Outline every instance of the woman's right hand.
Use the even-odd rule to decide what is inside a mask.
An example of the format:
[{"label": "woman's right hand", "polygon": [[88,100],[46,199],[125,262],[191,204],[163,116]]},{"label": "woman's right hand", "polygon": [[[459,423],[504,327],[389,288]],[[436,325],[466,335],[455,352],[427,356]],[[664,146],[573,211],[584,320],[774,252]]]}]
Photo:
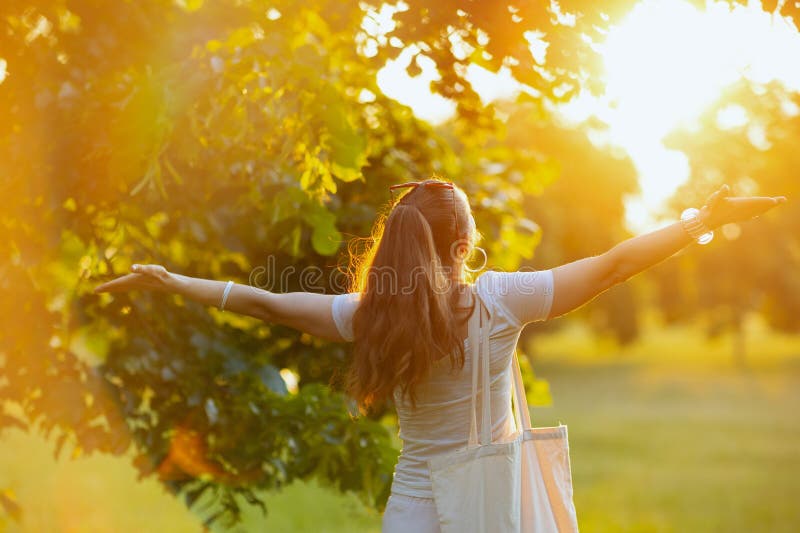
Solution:
[{"label": "woman's right hand", "polygon": [[108,292],[123,292],[135,290],[148,290],[165,291],[170,290],[174,279],[173,275],[160,265],[143,265],[135,264],[131,266],[131,273],[117,278],[97,286],[94,290],[95,293]]}]

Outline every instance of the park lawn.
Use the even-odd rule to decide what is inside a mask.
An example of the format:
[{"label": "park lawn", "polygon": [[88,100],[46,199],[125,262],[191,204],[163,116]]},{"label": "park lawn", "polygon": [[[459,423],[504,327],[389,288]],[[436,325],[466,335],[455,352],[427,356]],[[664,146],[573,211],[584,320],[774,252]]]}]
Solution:
[{"label": "park lawn", "polygon": [[781,374],[773,370],[745,375],[733,372],[695,373],[680,371],[655,377],[650,369],[634,364],[604,364],[563,367],[554,363],[537,365],[539,375],[549,380],[555,406],[533,409],[534,426],[568,424],[575,499],[581,530],[592,532],[631,531],[641,532],[672,531],[800,531],[800,368],[794,365]]},{"label": "park lawn", "polygon": [[[743,370],[732,365],[724,339],[706,344],[688,330],[666,329],[622,350],[609,345],[601,348],[580,330],[568,329],[556,335],[533,338],[537,376],[548,379],[555,404],[532,410],[535,426],[568,424],[575,498],[581,529],[588,532],[621,531],[797,531],[800,527],[800,392],[800,339],[754,332],[749,342],[749,367]],[[132,467],[122,460],[104,457],[55,462],[42,439],[11,431],[0,440],[0,490],[12,489],[23,511],[21,523],[0,515],[8,531],[200,531],[199,519],[152,480],[137,482]],[[353,495],[341,495],[312,483],[295,485],[267,498],[269,513],[265,520],[258,509],[247,509],[240,531],[305,531],[312,532],[379,531],[380,515],[363,507]]]},{"label": "park lawn", "polygon": [[532,409],[534,426],[568,424],[575,502],[582,531],[595,532],[628,531],[639,532],[672,531],[780,532],[800,531],[800,337],[771,334],[756,317],[747,324],[747,359],[743,368],[732,359],[732,338],[726,335],[707,342],[689,328],[649,328],[639,341],[623,349],[594,340],[583,327],[571,327],[555,335],[535,337],[528,348],[534,356],[536,374],[549,382],[554,405]]},{"label": "park lawn", "polygon": [[[202,532],[202,518],[210,513],[199,510],[194,513],[186,509],[182,502],[167,492],[153,478],[137,482],[135,469],[126,460],[104,456],[95,456],[87,458],[54,460],[50,447],[43,439],[14,430],[7,433],[0,439],[0,492],[10,489],[22,512],[21,520],[15,521],[5,514],[0,506],[0,532],[95,532],[138,533],[145,531],[179,533]],[[265,520],[260,509],[252,507],[246,508],[242,525],[230,530],[240,532],[266,531],[285,532],[303,531],[329,533],[357,531],[377,532],[381,529],[379,512],[365,508],[355,496],[340,494],[312,483],[298,483],[277,494],[268,494],[268,514]],[[217,525],[213,531],[230,531]]]}]

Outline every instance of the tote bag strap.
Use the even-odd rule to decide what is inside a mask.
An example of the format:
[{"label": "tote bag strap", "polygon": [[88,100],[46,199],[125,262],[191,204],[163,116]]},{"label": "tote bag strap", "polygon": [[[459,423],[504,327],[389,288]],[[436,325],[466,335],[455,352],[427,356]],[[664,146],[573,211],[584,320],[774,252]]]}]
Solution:
[{"label": "tote bag strap", "polygon": [[518,355],[516,352],[512,355],[513,375],[513,379],[512,383],[514,402],[515,422],[519,431],[524,431],[532,428],[530,414],[519,364]]},{"label": "tote bag strap", "polygon": [[[473,286],[473,293],[478,310],[471,315],[468,327],[468,332],[472,363],[471,420],[468,447],[490,444],[492,440],[491,423],[490,347],[489,343],[490,319],[487,308]],[[533,428],[523,382],[517,353],[512,354],[512,394],[514,401],[514,414],[517,430],[522,431]],[[477,432],[477,407],[478,379],[479,367],[481,376],[482,389],[481,414],[481,433],[479,442]]]},{"label": "tote bag strap", "polygon": [[[492,439],[491,424],[490,362],[488,341],[490,329],[490,323],[488,311],[485,305],[477,293],[475,286],[473,286],[473,295],[476,307],[473,311],[468,324],[468,333],[472,370],[471,406],[470,410],[471,420],[468,447],[490,444]],[[479,367],[481,376],[481,399],[481,433],[479,442],[477,432],[477,405]]]}]

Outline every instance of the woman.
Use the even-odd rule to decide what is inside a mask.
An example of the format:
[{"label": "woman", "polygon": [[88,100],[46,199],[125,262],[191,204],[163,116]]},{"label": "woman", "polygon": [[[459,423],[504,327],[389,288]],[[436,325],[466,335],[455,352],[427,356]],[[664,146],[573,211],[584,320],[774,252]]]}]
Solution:
[{"label": "woman", "polygon": [[466,347],[468,318],[476,307],[476,296],[487,306],[490,316],[490,367],[493,441],[514,432],[510,406],[511,361],[520,332],[526,323],[559,317],[577,308],[609,288],[662,261],[709,231],[723,224],[747,220],[786,200],[782,197],[730,198],[727,185],[712,194],[700,211],[659,230],[626,240],[604,253],[547,270],[503,273],[486,271],[469,284],[464,260],[475,246],[478,234],[465,192],[448,182],[431,179],[392,187],[408,191],[394,205],[386,218],[377,223],[372,246],[357,262],[358,272],[351,294],[334,295],[300,292],[277,294],[244,285],[193,278],[171,273],[159,265],[133,265],[132,273],[98,286],[96,292],[148,289],[177,293],[202,303],[284,325],[333,341],[354,341],[354,354],[347,381],[348,391],[365,411],[392,396],[396,406],[403,448],[395,470],[391,493],[383,519],[383,531],[435,532],[439,529],[428,469],[428,459],[466,446],[472,381]]}]

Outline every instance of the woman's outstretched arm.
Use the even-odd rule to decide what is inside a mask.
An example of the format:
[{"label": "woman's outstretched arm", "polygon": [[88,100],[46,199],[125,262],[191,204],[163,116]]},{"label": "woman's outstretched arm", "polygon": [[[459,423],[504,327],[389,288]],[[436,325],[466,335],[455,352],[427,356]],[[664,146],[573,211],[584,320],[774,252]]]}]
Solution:
[{"label": "woman's outstretched arm", "polygon": [[[679,221],[661,229],[626,240],[601,255],[582,259],[553,269],[553,300],[548,319],[563,315],[581,306],[614,285],[620,283],[668,258],[692,242],[691,238],[684,230]],[[729,190],[727,184],[710,196],[700,212],[700,220],[711,230],[728,223],[744,221],[762,214],[778,204],[786,201],[785,197],[760,197],[728,198]]]},{"label": "woman's outstretched arm", "polygon": [[[324,339],[335,341],[343,341],[332,318],[331,307],[334,296],[307,292],[275,293],[247,285],[233,284],[228,294],[225,304],[225,310],[254,317],[267,322],[285,325]],[[208,306],[220,306],[228,282],[195,278],[169,272],[161,265],[132,265],[132,273],[102,284],[95,288],[95,292],[119,292],[137,290],[151,290],[178,294]]]}]

